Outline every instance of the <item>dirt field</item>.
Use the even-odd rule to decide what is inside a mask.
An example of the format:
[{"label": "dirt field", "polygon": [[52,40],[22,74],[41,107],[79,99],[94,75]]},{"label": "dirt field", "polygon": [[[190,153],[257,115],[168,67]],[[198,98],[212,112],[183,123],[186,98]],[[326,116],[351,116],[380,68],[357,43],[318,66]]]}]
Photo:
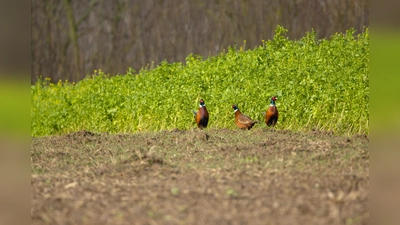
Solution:
[{"label": "dirt field", "polygon": [[125,135],[94,134],[84,131],[66,135],[32,139],[31,158],[31,214],[32,224],[320,224],[366,224],[369,220],[368,204],[369,198],[369,138],[364,136],[343,137],[321,132],[297,133],[290,131],[273,131],[261,128],[248,131],[222,129],[201,131],[174,131]]}]

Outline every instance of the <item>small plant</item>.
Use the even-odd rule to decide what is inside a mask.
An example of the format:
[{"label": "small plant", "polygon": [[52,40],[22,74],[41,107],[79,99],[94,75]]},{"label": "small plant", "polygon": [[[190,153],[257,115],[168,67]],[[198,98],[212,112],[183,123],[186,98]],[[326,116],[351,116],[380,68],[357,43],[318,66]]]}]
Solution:
[{"label": "small plant", "polygon": [[179,188],[174,187],[174,188],[171,189],[171,193],[174,195],[178,195],[180,192]]}]

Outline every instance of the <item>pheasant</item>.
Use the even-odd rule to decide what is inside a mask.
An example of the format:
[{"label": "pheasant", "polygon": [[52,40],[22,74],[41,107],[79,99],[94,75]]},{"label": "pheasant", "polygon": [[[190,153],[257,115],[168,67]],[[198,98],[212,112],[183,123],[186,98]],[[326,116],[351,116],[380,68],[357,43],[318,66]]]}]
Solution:
[{"label": "pheasant", "polygon": [[268,127],[272,125],[274,127],[277,122],[279,114],[278,115],[278,110],[275,104],[276,99],[277,100],[276,96],[273,96],[270,101],[270,105],[268,109],[265,114],[265,121]]},{"label": "pheasant", "polygon": [[232,107],[235,113],[235,120],[236,124],[239,128],[244,130],[246,129],[250,130],[254,125],[254,124],[258,122],[259,121],[254,121],[249,117],[241,113],[237,106],[236,105],[232,105]]},{"label": "pheasant", "polygon": [[209,118],[209,114],[207,110],[203,99],[200,99],[200,102],[199,107],[200,107],[197,112],[193,111],[194,117],[195,115],[196,122],[197,124],[199,129],[202,129],[207,127]]}]

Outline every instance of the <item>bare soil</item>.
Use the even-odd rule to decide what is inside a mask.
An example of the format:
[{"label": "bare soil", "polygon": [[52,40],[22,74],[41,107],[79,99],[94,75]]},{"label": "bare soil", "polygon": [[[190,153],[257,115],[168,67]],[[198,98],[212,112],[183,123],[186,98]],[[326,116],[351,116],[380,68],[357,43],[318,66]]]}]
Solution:
[{"label": "bare soil", "polygon": [[369,196],[369,137],[360,135],[352,136],[336,136],[330,133],[318,132],[300,133],[284,130],[273,131],[265,128],[246,131],[222,129],[209,130],[171,131],[122,135],[98,134],[85,131],[59,136],[32,138],[31,159],[31,214],[32,224],[320,224],[367,224],[369,220],[368,204]]}]

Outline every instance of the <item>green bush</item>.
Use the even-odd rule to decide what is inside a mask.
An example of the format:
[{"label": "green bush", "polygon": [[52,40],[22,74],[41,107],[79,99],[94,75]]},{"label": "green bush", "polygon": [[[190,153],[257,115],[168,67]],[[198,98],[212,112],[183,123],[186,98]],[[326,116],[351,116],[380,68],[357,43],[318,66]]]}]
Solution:
[{"label": "green bush", "polygon": [[129,69],[126,74],[109,77],[100,70],[75,84],[64,81],[52,84],[49,79],[39,79],[31,88],[32,103],[31,108],[31,135],[36,136],[60,134],[84,129],[97,132],[128,133],[139,131],[154,131],[177,128],[182,129],[191,129],[196,127],[191,110],[197,110],[200,97],[204,99],[210,115],[209,128],[235,128],[232,104],[238,104],[241,111],[254,119],[262,121],[261,126],[265,126],[261,113],[268,109],[270,96],[277,95],[277,105],[280,115],[276,128],[303,131],[312,129],[329,130],[339,134],[369,133],[369,36],[368,29],[356,36],[354,29],[348,30],[345,34],[337,33],[326,39],[319,39],[313,30],[299,40],[290,40],[282,35],[288,31],[278,25],[273,40],[262,41],[262,45],[248,50],[244,50],[245,42],[242,48],[230,47],[227,51],[203,60],[200,56],[191,54],[186,59],[186,64],[163,62],[154,69],[144,68],[138,73]]}]

